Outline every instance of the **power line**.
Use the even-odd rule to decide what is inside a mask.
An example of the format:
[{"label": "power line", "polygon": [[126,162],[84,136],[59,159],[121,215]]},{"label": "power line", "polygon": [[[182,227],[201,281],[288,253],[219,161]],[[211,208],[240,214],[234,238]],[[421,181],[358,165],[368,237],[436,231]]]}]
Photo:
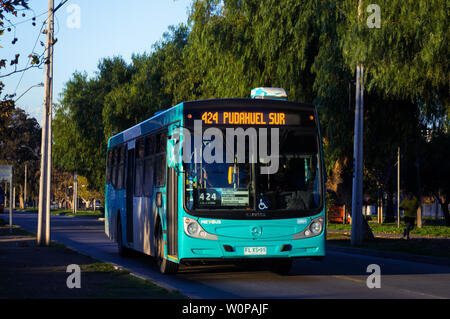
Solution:
[{"label": "power line", "polygon": [[34,17],[26,19],[27,20],[20,21],[16,23],[13,24],[10,20],[6,19],[5,19],[11,26],[15,28],[16,26],[27,22],[37,20],[35,19],[45,14],[47,14],[48,10],[47,11],[40,13],[42,14],[36,15]]},{"label": "power line", "polygon": [[[16,86],[15,91],[14,89],[14,93],[15,95],[20,84],[27,69],[26,69],[31,59],[31,57],[29,57],[26,64],[25,69],[22,73],[18,83]],[[35,42],[33,48],[31,52],[33,53],[34,51],[40,36],[41,36],[42,32],[42,30],[46,22],[45,20],[42,24]]]},{"label": "power line", "polygon": [[[47,18],[43,21],[37,37],[35,42],[31,53],[34,53],[38,40],[42,33],[42,30],[44,26],[49,18],[47,15]],[[15,95],[20,84],[23,78],[24,74],[28,69],[27,68],[29,63],[31,59],[31,57],[29,57],[26,65],[17,84],[13,94]],[[44,14],[48,13],[49,9],[39,15],[29,19],[20,22],[13,25],[14,29],[14,33],[15,31],[15,26],[16,25],[24,23],[31,20],[35,20],[37,16],[38,17]],[[53,14],[67,2],[69,0],[62,0],[60,4],[53,10]],[[59,33],[59,23],[57,19],[58,31]],[[44,53],[45,55],[45,49],[44,52],[40,55],[41,57]],[[8,22],[11,24],[10,20]]]},{"label": "power line", "polygon": [[[37,15],[35,15],[31,18],[26,19],[13,24],[9,19],[5,18],[4,19],[9,23],[11,27],[15,27],[16,26],[27,22],[36,20],[36,18],[37,18],[48,13],[48,10],[47,10]],[[53,14],[54,13],[68,1],[69,0],[62,0],[60,4],[53,10]],[[34,12],[31,8],[27,9],[23,9],[17,11],[32,10],[34,14]],[[46,21],[48,19],[47,17]]]}]

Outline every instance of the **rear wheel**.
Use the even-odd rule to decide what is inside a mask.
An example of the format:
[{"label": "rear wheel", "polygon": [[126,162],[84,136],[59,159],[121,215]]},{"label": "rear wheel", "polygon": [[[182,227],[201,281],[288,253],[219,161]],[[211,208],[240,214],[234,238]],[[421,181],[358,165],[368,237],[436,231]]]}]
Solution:
[{"label": "rear wheel", "polygon": [[169,260],[164,258],[164,244],[162,228],[159,222],[158,225],[156,229],[155,237],[156,255],[156,262],[159,269],[161,273],[166,274],[175,274],[178,270],[178,264],[170,261]]},{"label": "rear wheel", "polygon": [[123,241],[122,228],[120,215],[118,215],[117,228],[117,233],[116,231],[117,237],[117,239],[116,239],[118,247],[118,252],[121,257],[128,257],[132,254],[132,250],[128,248],[123,245]]}]

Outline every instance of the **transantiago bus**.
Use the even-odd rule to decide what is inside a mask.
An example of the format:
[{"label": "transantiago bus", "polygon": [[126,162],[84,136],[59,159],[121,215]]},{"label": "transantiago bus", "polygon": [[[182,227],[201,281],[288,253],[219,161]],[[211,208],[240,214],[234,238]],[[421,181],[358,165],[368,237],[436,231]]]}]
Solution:
[{"label": "transantiago bus", "polygon": [[132,249],[155,257],[160,271],[165,274],[176,273],[180,264],[190,265],[199,262],[235,262],[267,259],[274,270],[283,273],[289,272],[294,258],[322,258],[325,254],[325,210],[323,154],[317,112],[313,105],[288,101],[285,90],[277,88],[257,88],[252,90],[251,98],[214,99],[183,102],[164,111],[158,112],[152,117],[110,138],[108,142],[105,202],[105,232],[110,239],[117,242],[119,254],[127,255]]}]

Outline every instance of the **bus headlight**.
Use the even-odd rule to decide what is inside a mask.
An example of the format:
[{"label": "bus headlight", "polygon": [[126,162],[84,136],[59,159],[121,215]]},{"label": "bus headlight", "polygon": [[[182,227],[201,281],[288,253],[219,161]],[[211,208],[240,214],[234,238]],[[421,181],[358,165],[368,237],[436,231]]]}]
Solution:
[{"label": "bus headlight", "polygon": [[198,231],[198,224],[196,222],[192,222],[188,224],[187,229],[187,233],[192,236],[193,235],[195,235]]},{"label": "bus headlight", "polygon": [[313,221],[313,223],[311,223],[310,228],[311,232],[316,235],[320,233],[322,229],[322,224],[318,221]]},{"label": "bus headlight", "polygon": [[208,239],[211,240],[218,240],[218,237],[205,231],[195,219],[184,217],[184,230],[187,235],[194,238]]},{"label": "bus headlight", "polygon": [[293,236],[293,239],[299,239],[313,237],[318,235],[322,233],[323,229],[324,218],[323,217],[320,217],[313,219],[309,225],[303,231],[298,233]]}]

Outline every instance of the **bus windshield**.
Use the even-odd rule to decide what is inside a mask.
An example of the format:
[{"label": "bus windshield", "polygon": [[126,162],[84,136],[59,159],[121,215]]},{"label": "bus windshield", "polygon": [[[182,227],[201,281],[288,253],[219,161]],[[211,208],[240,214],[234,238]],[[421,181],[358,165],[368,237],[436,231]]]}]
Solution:
[{"label": "bus windshield", "polygon": [[[277,170],[270,174],[263,173],[263,169],[269,165],[266,158],[262,157],[257,152],[254,158],[249,152],[249,144],[245,145],[246,155],[240,158],[237,143],[230,147],[228,138],[224,138],[223,147],[215,150],[224,154],[215,156],[221,160],[213,162],[204,159],[205,148],[214,140],[202,140],[201,151],[194,146],[194,136],[190,137],[194,149],[191,156],[191,162],[184,163],[185,181],[185,200],[186,208],[191,211],[200,210],[218,210],[275,211],[314,211],[321,207],[321,198],[322,190],[319,169],[320,165],[317,133],[309,133],[294,127],[279,127],[277,132],[278,144],[278,154],[271,154],[272,159],[276,159],[278,166]],[[260,138],[267,139],[267,148],[270,152],[272,143],[276,142],[272,139],[272,131],[269,127],[266,135],[257,134],[257,145],[261,145]],[[227,133],[225,128],[221,129],[225,137]],[[250,144],[250,139],[246,138],[245,142]]]}]

